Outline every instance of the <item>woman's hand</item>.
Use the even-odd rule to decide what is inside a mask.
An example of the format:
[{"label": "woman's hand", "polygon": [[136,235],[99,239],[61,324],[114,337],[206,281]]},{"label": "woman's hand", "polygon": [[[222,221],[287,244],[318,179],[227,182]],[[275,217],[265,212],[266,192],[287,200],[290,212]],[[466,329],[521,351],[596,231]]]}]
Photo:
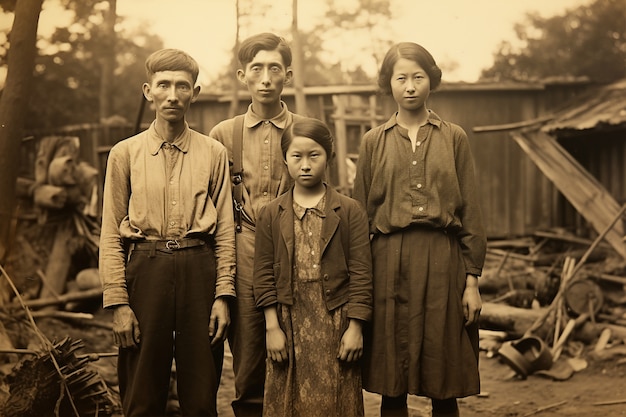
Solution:
[{"label": "woman's hand", "polygon": [[482,302],[478,286],[478,279],[475,275],[468,274],[466,280],[466,285],[462,299],[464,314],[466,325],[470,325],[478,322],[482,306]]}]

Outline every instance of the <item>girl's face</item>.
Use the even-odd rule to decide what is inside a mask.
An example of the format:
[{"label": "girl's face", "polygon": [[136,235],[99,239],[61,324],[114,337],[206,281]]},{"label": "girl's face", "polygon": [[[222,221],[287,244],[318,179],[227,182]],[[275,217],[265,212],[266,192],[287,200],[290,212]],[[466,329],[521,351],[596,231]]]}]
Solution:
[{"label": "girl's face", "polygon": [[323,181],[327,160],[326,152],[322,146],[312,139],[302,136],[295,136],[286,152],[285,161],[290,175],[295,181],[297,185],[307,188],[312,188],[318,186]]},{"label": "girl's face", "polygon": [[391,78],[391,88],[393,97],[399,108],[410,111],[417,110],[424,107],[430,93],[430,81],[429,77],[422,67],[414,61],[405,58],[401,58],[396,62]]}]

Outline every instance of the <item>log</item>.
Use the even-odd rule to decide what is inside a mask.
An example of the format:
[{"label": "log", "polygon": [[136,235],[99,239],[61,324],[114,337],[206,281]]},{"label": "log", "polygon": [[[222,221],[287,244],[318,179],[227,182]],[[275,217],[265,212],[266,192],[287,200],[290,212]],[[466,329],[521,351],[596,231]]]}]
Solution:
[{"label": "log", "polygon": [[[27,307],[32,308],[38,308],[47,306],[52,305],[57,305],[64,304],[71,301],[81,300],[98,297],[102,296],[102,289],[97,288],[95,289],[78,292],[74,292],[55,297],[43,299],[27,300],[24,302]],[[14,303],[9,307],[16,308],[22,308],[19,304]]]},{"label": "log", "polygon": [[[537,319],[548,312],[548,307],[537,309],[526,309],[514,307],[503,304],[484,302],[482,308],[479,322],[482,329],[505,331],[513,338],[519,338],[525,335]],[[626,326],[611,324],[600,322],[592,323],[589,321],[585,322],[586,331],[596,335],[600,334],[606,328],[610,329],[614,338],[626,341]],[[549,331],[551,325],[545,324],[531,333],[539,337],[545,338]],[[576,332],[573,337],[578,339]]]},{"label": "log", "polygon": [[[526,309],[514,307],[504,304],[485,302],[482,307],[480,318],[480,327],[488,329],[505,331],[510,334],[513,338],[517,338],[523,336],[536,320],[545,312],[546,308],[536,309]],[[546,334],[542,329],[538,329],[536,335]]]}]

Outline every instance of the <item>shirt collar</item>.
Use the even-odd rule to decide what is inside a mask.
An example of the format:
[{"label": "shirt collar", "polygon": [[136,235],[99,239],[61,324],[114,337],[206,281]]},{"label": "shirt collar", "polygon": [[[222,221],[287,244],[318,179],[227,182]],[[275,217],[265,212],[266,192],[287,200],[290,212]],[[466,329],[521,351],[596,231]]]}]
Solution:
[{"label": "shirt collar", "polygon": [[251,128],[265,121],[268,121],[278,128],[285,129],[287,125],[288,119],[288,109],[286,104],[281,99],[280,103],[282,109],[280,113],[274,117],[270,119],[264,119],[255,113],[252,108],[252,104],[249,105],[248,110],[245,115],[245,123],[246,127]]},{"label": "shirt collar", "polygon": [[318,217],[325,218],[326,216],[325,211],[326,195],[325,193],[315,207],[310,208],[306,208],[301,206],[297,202],[293,201],[293,205],[294,213],[297,219],[302,220],[308,211],[309,211],[317,215]]},{"label": "shirt collar", "polygon": [[[153,121],[148,130],[148,135],[151,146],[151,155],[157,155],[165,142],[166,143],[168,142],[158,134],[155,127],[156,120]],[[190,130],[188,125],[185,121],[185,125],[183,130],[175,140],[170,144],[175,147],[184,153],[186,153],[189,151],[190,141]]]},{"label": "shirt collar", "polygon": [[[441,126],[442,119],[436,113],[429,109],[428,110],[428,114],[427,123],[431,124],[437,127]],[[385,124],[384,130],[388,130],[397,125],[397,112],[395,112]]]}]

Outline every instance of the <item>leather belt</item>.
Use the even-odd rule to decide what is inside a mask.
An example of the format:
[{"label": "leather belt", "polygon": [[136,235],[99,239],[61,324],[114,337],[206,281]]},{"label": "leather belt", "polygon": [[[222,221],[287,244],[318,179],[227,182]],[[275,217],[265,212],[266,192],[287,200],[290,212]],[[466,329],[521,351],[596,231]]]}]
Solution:
[{"label": "leather belt", "polygon": [[207,241],[197,238],[180,238],[182,239],[160,240],[155,240],[131,242],[131,248],[134,250],[168,250],[172,251],[201,246],[205,245]]}]

